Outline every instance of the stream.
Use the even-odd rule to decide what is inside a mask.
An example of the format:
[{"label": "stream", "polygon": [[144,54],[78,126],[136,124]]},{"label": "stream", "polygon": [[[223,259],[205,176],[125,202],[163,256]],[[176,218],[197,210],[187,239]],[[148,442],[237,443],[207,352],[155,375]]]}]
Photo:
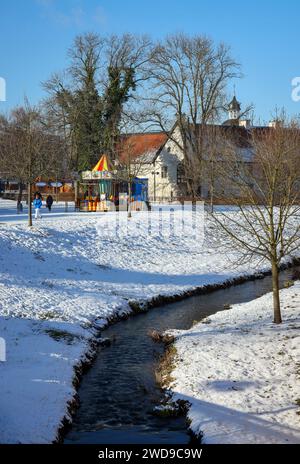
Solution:
[{"label": "stream", "polygon": [[[161,331],[169,329],[188,329],[197,321],[224,309],[224,304],[232,304],[244,302],[254,299],[271,290],[271,277],[267,276],[262,279],[251,281],[224,289],[216,290],[211,293],[190,297],[181,301],[154,308],[146,313],[141,313],[110,326],[102,332],[102,336],[113,340],[110,347],[101,347],[91,368],[83,377],[79,390],[80,406],[74,418],[72,426],[65,439],[65,444],[153,444],[188,444],[191,438],[184,417],[160,417],[153,414],[153,409],[163,400],[164,394],[155,381],[155,369],[164,349],[163,344],[155,343],[148,335],[149,330],[154,329]],[[280,272],[281,287],[286,280],[290,280],[294,270],[300,267],[295,267]]]}]

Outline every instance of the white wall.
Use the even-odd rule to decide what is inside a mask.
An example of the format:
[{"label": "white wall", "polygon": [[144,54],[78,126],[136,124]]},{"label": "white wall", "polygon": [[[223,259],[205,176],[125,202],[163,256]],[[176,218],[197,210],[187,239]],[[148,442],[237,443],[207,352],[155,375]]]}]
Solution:
[{"label": "white wall", "polygon": [[[158,201],[169,201],[173,198],[179,196],[179,188],[177,182],[177,166],[183,159],[183,154],[175,142],[168,140],[160,153],[156,159],[152,164],[145,164],[141,169],[138,176],[148,178],[149,195],[150,201],[154,201],[155,198]],[[167,178],[162,178],[162,169],[165,165],[167,168]],[[174,137],[176,135],[177,128],[175,129]]]}]

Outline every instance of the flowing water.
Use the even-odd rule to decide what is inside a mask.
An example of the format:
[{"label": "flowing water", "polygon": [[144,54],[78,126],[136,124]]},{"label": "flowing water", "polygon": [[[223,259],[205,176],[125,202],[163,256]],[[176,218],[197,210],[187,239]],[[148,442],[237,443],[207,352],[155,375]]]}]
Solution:
[{"label": "flowing water", "polygon": [[[208,294],[190,297],[181,301],[159,307],[117,323],[103,331],[101,336],[111,338],[114,342],[108,347],[100,347],[97,357],[91,368],[83,378],[79,389],[80,407],[75,415],[72,428],[66,437],[65,443],[113,444],[123,444],[127,443],[186,444],[191,440],[186,426],[185,418],[159,417],[153,414],[154,407],[159,404],[164,394],[155,382],[155,368],[164,349],[163,345],[155,343],[148,335],[149,330],[154,329],[161,331],[168,329],[189,329],[194,321],[198,321],[216,312],[224,309],[224,304],[231,304],[249,301],[271,290],[271,276],[261,279],[248,282],[225,289],[220,289]],[[295,267],[282,272],[280,276],[281,286],[285,280],[290,280]]]}]

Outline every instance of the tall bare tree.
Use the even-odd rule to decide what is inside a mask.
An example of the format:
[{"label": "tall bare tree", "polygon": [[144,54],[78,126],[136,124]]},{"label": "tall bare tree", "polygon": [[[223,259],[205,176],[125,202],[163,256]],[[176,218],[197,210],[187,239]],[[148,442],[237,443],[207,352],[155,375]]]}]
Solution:
[{"label": "tall bare tree", "polygon": [[243,152],[237,148],[234,132],[224,145],[223,158],[218,164],[218,179],[222,186],[221,191],[225,192],[226,199],[230,194],[232,203],[236,206],[235,213],[224,210],[215,212],[213,216],[219,227],[233,242],[242,254],[244,260],[249,261],[256,257],[269,262],[272,270],[272,278],[274,317],[274,323],[282,323],[279,293],[279,269],[284,257],[294,255],[300,244],[300,165],[299,161],[300,151],[300,128],[297,121],[289,121],[284,115],[275,127],[253,129],[248,141],[248,149]]},{"label": "tall bare tree", "polygon": [[[197,36],[191,37],[184,34],[177,34],[168,37],[157,45],[151,60],[152,93],[148,99],[150,105],[149,112],[149,121],[166,132],[184,154],[184,161],[186,165],[186,178],[190,192],[194,197],[201,193],[201,177],[204,142],[201,129],[210,123],[218,121],[226,106],[226,88],[230,80],[239,76],[239,64],[231,57],[230,48],[223,44],[215,45],[213,41],[204,36]],[[176,130],[170,126],[170,120],[176,115]],[[197,172],[197,178],[192,174]]]},{"label": "tall bare tree", "polygon": [[[206,184],[208,189],[208,194],[210,210],[213,214],[214,209],[215,193],[218,181],[218,164],[221,159],[220,152],[221,154],[224,141],[224,128],[218,125],[210,124],[202,127],[201,136],[203,139],[204,150],[202,166],[202,175],[206,180]],[[188,172],[192,171],[193,166],[187,165],[187,170]],[[201,174],[201,173],[193,172],[194,177]]]}]

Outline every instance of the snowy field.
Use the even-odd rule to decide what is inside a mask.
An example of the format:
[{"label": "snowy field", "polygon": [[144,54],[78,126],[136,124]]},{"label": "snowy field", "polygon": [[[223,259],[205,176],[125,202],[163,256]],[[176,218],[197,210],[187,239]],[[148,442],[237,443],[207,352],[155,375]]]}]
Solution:
[{"label": "snowy field", "polygon": [[[147,213],[134,213],[128,224],[126,214],[104,213],[83,213],[65,212],[60,209],[44,215],[42,220],[36,221],[30,230],[26,225],[26,218],[15,214],[15,203],[0,200],[0,335],[7,343],[7,362],[0,362],[0,443],[46,443],[55,440],[58,428],[67,411],[67,404],[72,398],[75,392],[72,382],[74,366],[83,360],[97,329],[102,327],[115,315],[121,316],[130,312],[129,300],[145,301],[160,295],[173,295],[203,285],[220,283],[243,274],[252,274],[260,269],[255,262],[234,266],[238,256],[231,250],[225,249],[220,238],[208,220],[205,221],[204,238],[199,233],[202,217],[200,212],[196,230],[193,215],[185,217],[183,226],[181,209],[172,212],[171,219],[167,211],[152,213],[150,222]],[[271,321],[271,314],[267,311],[266,319]]]},{"label": "snowy field", "polygon": [[179,398],[186,400],[191,404],[188,415],[191,422],[191,428],[196,434],[203,432],[203,443],[300,443],[300,282],[292,287],[281,291],[282,310],[284,322],[281,326],[271,323],[270,312],[272,305],[272,294],[268,294],[250,302],[233,306],[230,310],[217,313],[186,331],[176,331],[176,367],[172,374],[174,381],[171,387],[175,400]]}]

